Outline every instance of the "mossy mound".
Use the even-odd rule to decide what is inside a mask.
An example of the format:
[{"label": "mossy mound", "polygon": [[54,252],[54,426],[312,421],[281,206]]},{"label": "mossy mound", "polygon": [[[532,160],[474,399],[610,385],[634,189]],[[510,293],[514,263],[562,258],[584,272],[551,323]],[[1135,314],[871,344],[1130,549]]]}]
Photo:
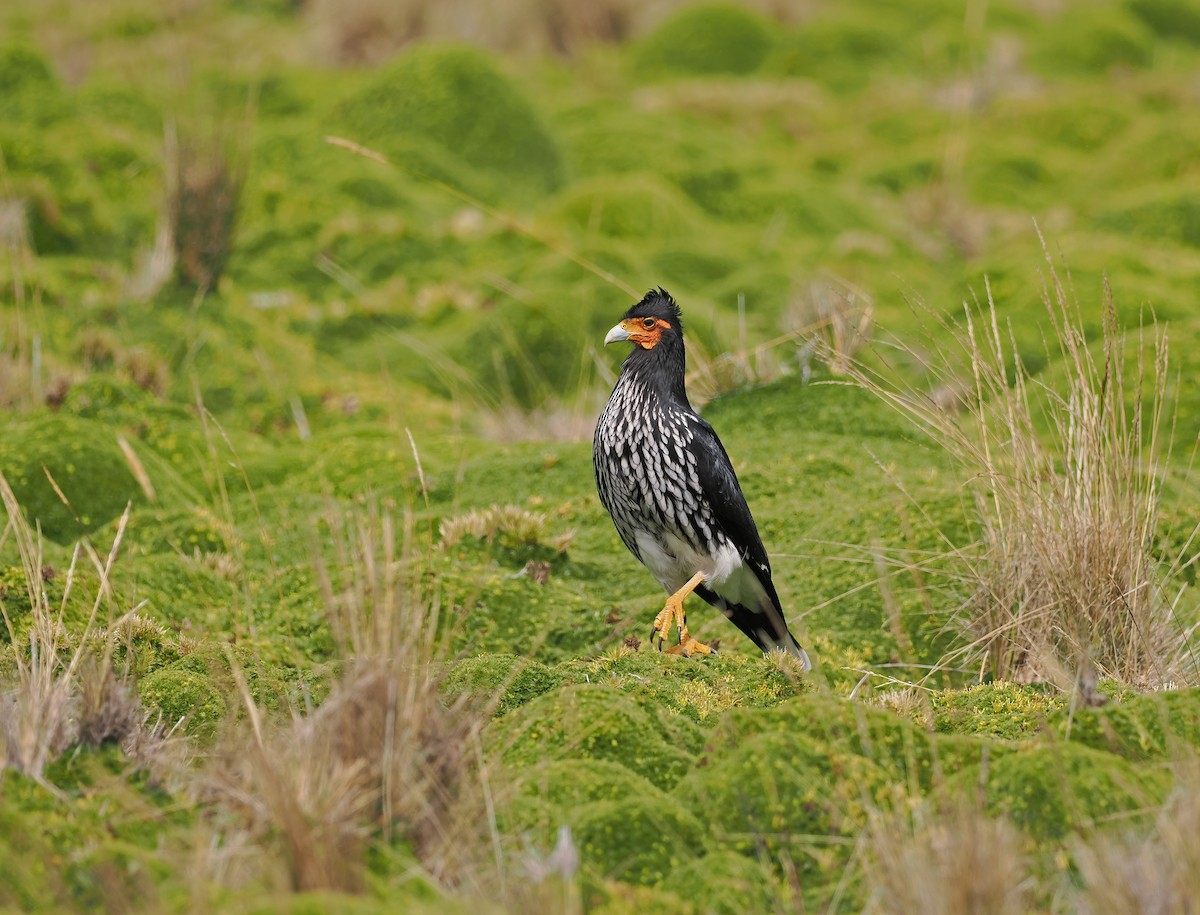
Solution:
[{"label": "mossy mound", "polygon": [[617,802],[639,796],[647,803],[665,802],[671,795],[620,762],[607,759],[582,758],[554,760],[523,770],[520,790],[507,806],[505,813],[519,826],[542,825],[547,829],[546,835],[551,836],[560,824],[571,822],[566,818],[575,810],[597,803]]},{"label": "mossy mound", "polygon": [[1046,725],[1049,717],[1064,706],[1065,701],[1057,692],[1043,687],[1000,682],[973,686],[960,690],[951,690],[930,694],[935,729],[940,732],[978,735],[1010,740],[1031,736]]},{"label": "mossy mound", "polygon": [[1188,0],[1128,0],[1126,5],[1130,12],[1163,38],[1200,45],[1200,10]]},{"label": "mossy mound", "polygon": [[1145,816],[1162,804],[1171,786],[1171,773],[1159,767],[1138,767],[1124,759],[1077,744],[1058,743],[1024,748],[1021,752],[991,756],[985,774],[977,764],[957,772],[950,787],[970,794],[982,790],[989,811],[1007,814],[1013,822],[1038,840],[1061,840],[1075,830],[1091,828],[1118,819],[1128,826],[1130,817],[1140,812]]},{"label": "mossy mound", "polygon": [[514,766],[532,766],[546,760],[571,758],[609,760],[623,765],[661,788],[671,788],[682,777],[690,762],[690,757],[667,738],[663,725],[625,693],[607,686],[581,686],[565,688],[533,700],[496,722],[490,733],[490,744],[501,752],[506,762]]},{"label": "mossy mound", "polygon": [[455,561],[470,556],[469,551],[455,550],[443,563],[442,583],[444,600],[470,622],[460,637],[460,644],[474,651],[506,653],[550,663],[586,653],[594,653],[611,636],[611,626],[605,622],[606,613],[574,582],[552,570],[548,581],[541,585],[529,574],[514,573],[511,569],[494,564],[478,565]]},{"label": "mossy mound", "polygon": [[418,490],[420,482],[413,464],[411,445],[402,436],[377,429],[366,429],[329,437],[329,441],[322,441],[307,462],[298,461],[291,469],[290,487],[315,494],[330,492],[341,498],[354,498],[368,492],[379,498],[393,498],[404,501]]},{"label": "mossy mound", "polygon": [[167,727],[172,727],[182,719],[186,719],[186,732],[200,736],[211,736],[227,712],[228,706],[224,696],[215,686],[209,673],[197,671],[191,661],[182,661],[149,674],[138,683],[138,690],[143,706],[153,715],[160,715]]},{"label": "mossy mound", "polygon": [[696,232],[704,222],[704,216],[683,194],[662,179],[647,175],[629,175],[618,178],[602,177],[574,183],[570,189],[551,202],[550,209],[555,218],[564,221],[581,232],[623,239],[676,238]]},{"label": "mossy mound", "polygon": [[1062,710],[1055,715],[1052,723],[1056,732],[1072,742],[1112,753],[1133,761],[1170,759],[1188,755],[1200,746],[1200,690],[1188,689],[1139,696],[1095,709]]},{"label": "mossy mound", "polygon": [[575,817],[574,834],[584,865],[608,878],[634,884],[651,886],[662,883],[671,870],[694,858],[702,845],[705,831],[698,816],[688,811],[686,798],[669,797],[655,804],[637,795],[619,800],[599,802],[580,810]]},{"label": "mossy mound", "polygon": [[[931,456],[941,457],[940,452],[911,422],[883,404],[868,391],[830,378],[817,378],[813,384],[794,374],[768,386],[742,389],[717,398],[705,407],[704,416],[714,425],[726,423],[736,427],[740,435],[751,442],[768,439],[772,430],[785,423],[811,440],[822,434],[843,437],[852,431],[855,440],[881,438],[913,443],[928,442]],[[816,474],[848,475],[852,471],[846,464],[839,470],[827,463],[813,469]]]},{"label": "mossy mound", "polygon": [[[877,14],[870,16],[850,13],[822,16],[791,30],[782,37],[766,65],[766,71],[775,75],[811,79],[840,90],[861,88],[871,77],[872,73],[892,69],[905,59],[904,45],[895,40],[893,31],[881,22]],[[848,59],[857,62],[855,67],[843,66]]]},{"label": "mossy mound", "polygon": [[1158,242],[1167,241],[1193,248],[1200,248],[1200,193],[1171,189],[1160,192],[1140,201],[1118,208],[1112,208],[1101,214],[1099,222],[1105,227],[1124,233],[1132,234]]},{"label": "mossy mound", "polygon": [[[96,584],[94,576],[89,570],[77,568],[69,600],[63,605],[66,577],[63,570],[47,563],[38,573],[41,579],[39,585],[52,614],[56,616],[62,609],[64,625],[73,633],[84,629],[91,614]],[[25,644],[27,633],[34,622],[34,606],[24,566],[0,566],[0,604],[7,622],[0,617],[0,644],[13,640],[17,644]]]},{"label": "mossy mound", "polygon": [[711,75],[724,74],[748,74],[758,69],[770,51],[773,41],[773,34],[769,23],[756,13],[733,5],[716,3],[690,6],[676,13],[643,39],[637,48],[634,59],[638,73]]},{"label": "mossy mound", "polygon": [[726,715],[713,734],[702,756],[678,788],[681,793],[693,796],[709,810],[714,830],[729,839],[731,847],[747,855],[765,847],[772,856],[785,851],[807,870],[828,867],[833,847],[822,842],[811,844],[811,836],[853,835],[863,827],[871,811],[886,810],[933,787],[943,767],[950,771],[981,754],[981,744],[933,737],[893,714],[831,697],[814,695],[797,698],[774,709],[735,710]]},{"label": "mossy mound", "polygon": [[520,790],[500,812],[508,828],[534,831],[535,847],[547,847],[554,842],[558,828],[569,826],[586,873],[599,880],[615,879],[639,885],[660,884],[668,871],[703,852],[705,831],[695,811],[689,811],[676,794],[665,791],[621,763],[605,759],[587,758],[553,761],[525,768]]},{"label": "mossy mound", "polygon": [[[23,122],[0,119],[0,146],[4,148],[6,173],[6,194],[20,204],[29,242],[42,255],[88,255],[103,258],[125,253],[131,235],[146,227],[144,212],[128,198],[129,188],[118,194],[105,188],[100,177],[73,166],[67,149],[80,156],[84,151],[77,146],[95,146],[95,141],[89,138],[86,126],[69,119],[62,124],[35,127]],[[128,206],[115,207],[109,193]]]},{"label": "mossy mound", "polygon": [[737,707],[773,707],[811,688],[808,681],[797,672],[755,653],[740,654],[730,650],[705,658],[702,663],[657,652],[646,645],[638,652],[621,646],[591,660],[565,662],[554,668],[564,679],[578,683],[597,682],[626,691],[649,711],[671,710],[700,725],[712,725],[720,721],[723,713]]},{"label": "mossy mound", "polygon": [[44,124],[68,115],[71,109],[70,96],[61,84],[46,58],[36,48],[20,43],[9,43],[0,48],[0,119],[11,123],[23,121]]},{"label": "mossy mound", "polygon": [[776,874],[757,859],[724,850],[711,850],[703,856],[686,861],[672,871],[664,882],[664,886],[686,888],[702,897],[703,912],[713,915],[743,915],[748,912],[769,912],[777,910],[785,893]]},{"label": "mossy mound", "polygon": [[411,50],[341,107],[339,114],[357,140],[380,147],[385,154],[404,147],[404,139],[413,137],[436,143],[443,153],[495,178],[508,192],[505,196],[534,197],[554,190],[563,180],[562,162],[557,149],[531,104],[485,53],[470,48],[425,46]]},{"label": "mossy mound", "polygon": [[1145,67],[1152,62],[1155,50],[1154,33],[1134,16],[1115,5],[1094,6],[1082,4],[1068,8],[1048,23],[1031,52],[1031,62],[1045,73],[1102,73],[1117,67],[1136,68]]},{"label": "mossy mound", "polygon": [[561,681],[560,675],[545,665],[535,661],[506,654],[484,654],[456,663],[447,676],[443,688],[447,695],[456,696],[468,692],[478,695],[482,700],[495,702],[495,715],[500,716],[557,687]]},{"label": "mossy mound", "polygon": [[46,537],[60,543],[67,543],[101,527],[119,516],[128,502],[141,503],[146,499],[111,429],[100,423],[64,415],[39,414],[11,423],[0,445],[0,467],[31,522],[37,522]]},{"label": "mossy mound", "polygon": [[183,542],[165,544],[165,551],[133,558],[122,571],[122,579],[153,616],[177,628],[188,629],[194,626],[212,627],[218,631],[229,630],[231,618],[240,602],[237,586],[199,552],[200,544],[192,544],[189,550]]},{"label": "mossy mound", "polygon": [[120,670],[128,670],[135,678],[141,678],[180,661],[186,653],[186,649],[176,635],[154,620],[137,614],[124,616],[119,622],[99,632],[96,641],[111,646],[114,665]]}]

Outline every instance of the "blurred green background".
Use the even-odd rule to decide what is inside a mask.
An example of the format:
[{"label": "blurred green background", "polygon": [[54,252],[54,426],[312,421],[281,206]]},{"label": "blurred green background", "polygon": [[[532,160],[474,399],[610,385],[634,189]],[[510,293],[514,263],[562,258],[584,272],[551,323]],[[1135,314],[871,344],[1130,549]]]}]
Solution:
[{"label": "blurred green background", "polygon": [[[661,283],[682,303],[698,357],[790,338],[771,352],[772,370],[795,368],[797,330],[844,319],[923,346],[906,295],[950,313],[989,284],[1031,365],[1043,363],[1039,271],[1046,265],[1034,222],[1070,268],[1080,301],[1098,315],[1102,275],[1110,276],[1123,317],[1135,325],[1144,309],[1171,323],[1175,354],[1190,369],[1200,248],[1200,10],[1184,0],[934,0],[918,3],[764,1],[742,5],[606,0],[595,4],[248,0],[84,3],[12,0],[0,16],[0,271],[0,404],[28,408],[96,371],[115,372],[176,402],[195,399],[260,431],[338,424],[357,410],[407,423],[471,422],[502,407],[507,434],[584,436],[611,369],[596,368],[595,346],[635,292]],[[390,166],[327,143],[338,135],[387,156]]]}]

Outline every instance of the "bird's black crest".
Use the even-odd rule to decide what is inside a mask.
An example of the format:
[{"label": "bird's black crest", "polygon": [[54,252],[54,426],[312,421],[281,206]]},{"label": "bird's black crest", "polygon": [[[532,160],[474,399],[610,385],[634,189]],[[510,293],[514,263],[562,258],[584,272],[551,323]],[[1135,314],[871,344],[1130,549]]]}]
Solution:
[{"label": "bird's black crest", "polygon": [[648,291],[641,301],[630,308],[624,315],[624,319],[648,317],[660,318],[669,321],[677,330],[682,331],[681,310],[669,293],[664,289],[660,287]]}]

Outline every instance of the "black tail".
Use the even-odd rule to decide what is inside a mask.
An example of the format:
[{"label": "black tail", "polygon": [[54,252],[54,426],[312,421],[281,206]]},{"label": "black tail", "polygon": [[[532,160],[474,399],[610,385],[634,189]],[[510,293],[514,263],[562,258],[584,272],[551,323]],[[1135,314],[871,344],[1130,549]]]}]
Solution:
[{"label": "black tail", "polygon": [[806,671],[812,669],[812,663],[807,653],[790,631],[781,613],[773,608],[768,612],[757,611],[740,604],[731,604],[702,585],[696,588],[695,593],[711,605],[718,609],[762,651],[781,650],[795,657]]}]

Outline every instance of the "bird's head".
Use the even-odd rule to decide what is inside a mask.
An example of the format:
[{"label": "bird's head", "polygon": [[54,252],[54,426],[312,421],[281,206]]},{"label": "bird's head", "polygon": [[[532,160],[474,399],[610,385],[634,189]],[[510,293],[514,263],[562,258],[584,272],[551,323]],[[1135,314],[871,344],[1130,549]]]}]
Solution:
[{"label": "bird's head", "polygon": [[679,307],[668,293],[661,288],[647,292],[642,300],[628,310],[618,324],[609,331],[605,338],[605,344],[628,341],[649,352],[662,343],[675,344],[682,340],[682,327]]}]

